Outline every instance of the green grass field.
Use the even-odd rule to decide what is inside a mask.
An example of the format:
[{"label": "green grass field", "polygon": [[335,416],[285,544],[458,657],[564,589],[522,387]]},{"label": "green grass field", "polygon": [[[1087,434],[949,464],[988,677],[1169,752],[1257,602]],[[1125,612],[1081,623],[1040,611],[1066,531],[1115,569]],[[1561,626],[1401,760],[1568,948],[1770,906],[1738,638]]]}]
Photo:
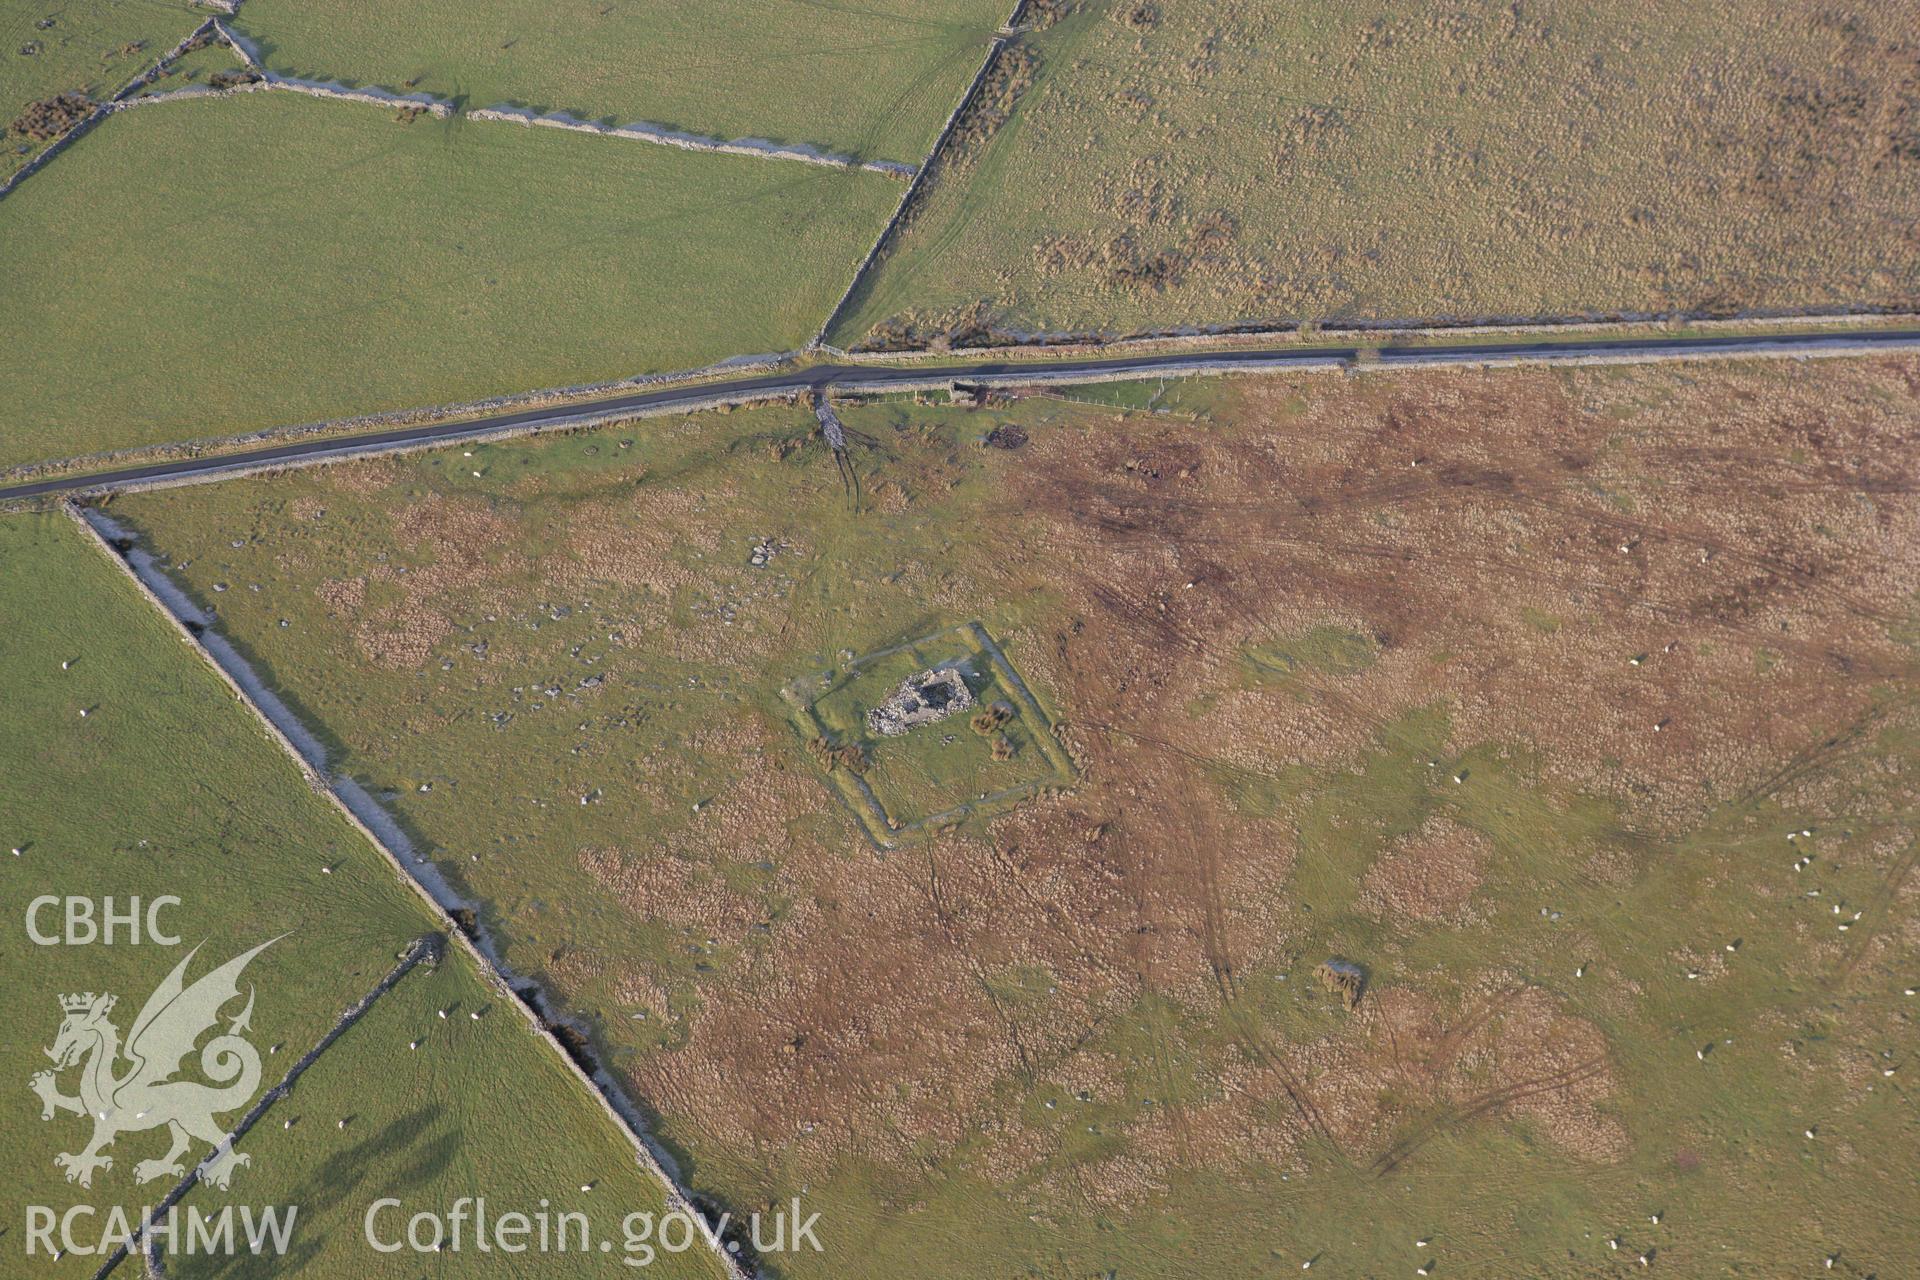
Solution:
[{"label": "green grass field", "polygon": [[[522,1018],[464,963],[445,963],[413,974],[370,1011],[237,1148],[255,1154],[259,1177],[250,1181],[248,1197],[256,1203],[297,1204],[329,1229],[305,1234],[288,1257],[238,1260],[176,1256],[168,1274],[184,1277],[417,1277],[431,1262],[451,1275],[555,1276],[620,1275],[627,1255],[649,1262],[641,1273],[717,1280],[722,1270],[704,1240],[678,1253],[627,1253],[627,1216],[663,1213],[660,1190],[635,1169],[633,1151],[608,1119],[598,1121],[578,1081],[550,1052],[535,1045]],[[411,1215],[426,1210],[445,1218],[459,1196],[485,1196],[492,1220],[508,1213],[586,1214],[592,1228],[585,1251],[577,1234],[566,1235],[566,1247],[513,1255],[481,1252],[470,1217],[457,1247],[440,1254],[372,1247],[364,1231],[367,1209],[382,1198],[401,1201],[378,1211],[373,1227],[381,1246],[403,1242]],[[184,1203],[217,1213],[222,1198],[198,1188]]]},{"label": "green grass field", "polygon": [[[775,1262],[785,1276],[1279,1274],[1314,1258],[1332,1275],[1593,1276],[1651,1261],[1681,1274],[1895,1273],[1909,1240],[1920,953],[1914,943],[1915,608],[1904,497],[1870,480],[1898,462],[1912,363],[1884,362],[1185,383],[1166,413],[1160,386],[1115,387],[1101,406],[1042,397],[976,410],[893,401],[843,409],[859,488],[851,494],[796,407],[668,420],[127,498],[115,503],[368,786],[480,900],[508,955],[591,1023],[596,1044],[654,1107],[696,1187],[741,1210],[802,1193],[828,1253]],[[1071,787],[877,855],[853,825],[781,693],[794,680],[943,628],[977,617],[1032,688],[1082,770]],[[1363,963],[1369,989],[1350,1013],[1315,978],[1330,955]],[[873,699],[848,683],[820,714],[840,734]],[[1786,482],[1801,505],[1788,530],[1763,519]],[[1031,439],[1015,451],[983,447],[990,429],[1013,423]]]},{"label": "green grass field", "polygon": [[[100,102],[110,97],[193,31],[205,18],[186,0],[93,0],[86,4],[8,5],[0,17],[0,129],[10,125],[28,104],[64,93],[78,93]],[[45,145],[7,128],[0,160],[0,179],[16,170]]]},{"label": "green grass field", "polygon": [[781,0],[736,0],[684,10],[646,4],[495,0],[479,5],[440,0],[402,10],[364,0],[329,0],[317,4],[267,0],[244,9],[239,24],[275,72],[428,92],[480,108],[504,102],[588,119],[643,120],[704,136],[764,138],[917,165],[986,53],[988,39],[1012,8],[1008,0],[944,0],[932,5],[893,0],[851,8]]},{"label": "green grass field", "polygon": [[[242,989],[255,991],[251,1039],[261,1055],[263,1081],[273,1083],[437,921],[348,823],[305,786],[295,768],[159,616],[65,518],[49,515],[0,521],[0,664],[9,688],[0,706],[0,844],[21,853],[4,857],[5,957],[9,988],[8,1100],[0,1108],[0,1145],[11,1168],[3,1198],[8,1274],[91,1275],[100,1258],[26,1256],[26,1206],[94,1206],[99,1216],[75,1222],[81,1243],[94,1244],[113,1205],[135,1212],[172,1186],[172,1176],[136,1185],[133,1166],[166,1151],[165,1131],[125,1132],[108,1151],[114,1161],[86,1189],[65,1181],[53,1155],[80,1149],[89,1131],[81,1117],[60,1113],[48,1122],[27,1083],[61,1026],[61,995],[90,990],[120,997],[111,1019],[126,1032],[147,997],[191,946],[201,946],[188,980],[269,938],[280,938],[246,968]],[[236,1170],[228,1192],[200,1189],[195,1203],[299,1204],[294,1244],[303,1267],[274,1275],[415,1274],[361,1247],[363,1203],[382,1193],[447,1203],[464,1194],[494,1194],[499,1201],[566,1197],[589,1179],[607,1204],[657,1209],[661,1197],[610,1120],[459,953],[413,972],[333,1048],[245,1144],[255,1163]],[[29,903],[44,895],[114,900],[116,911],[169,894],[182,900],[158,917],[182,945],[128,944],[124,925],[114,945],[33,946],[25,930]],[[311,1181],[328,1158],[364,1172],[368,1180]],[[39,915],[40,931],[61,934],[59,906]],[[670,1274],[709,1274],[712,1260],[696,1257]],[[279,1121],[291,1109],[307,1121],[286,1132]],[[435,1011],[456,1003],[460,1021],[438,1021]],[[417,1035],[428,1039],[417,1057],[405,1045]],[[357,1115],[343,1132],[335,1115]]]},{"label": "green grass field", "polygon": [[789,350],[807,342],[900,194],[897,183],[878,175],[712,155],[500,124],[400,122],[376,108],[280,93],[143,108],[106,122],[0,205],[0,339],[10,351],[0,423],[0,467],[178,441],[204,440],[255,429],[692,367],[731,355]]},{"label": "green grass field", "polygon": [[165,72],[157,76],[139,92],[141,96],[169,93],[193,86],[212,87],[209,82],[218,74],[244,72],[245,64],[225,41],[214,38],[207,43],[188,51],[170,64]]},{"label": "green grass field", "polygon": [[1500,8],[1442,12],[1381,3],[1288,6],[1284,12],[1208,0],[1177,4],[1093,0],[1023,41],[1007,87],[1027,86],[1003,124],[962,144],[832,335],[835,343],[965,341],[1041,332],[1121,333],[1242,324],[1911,306],[1920,298],[1920,262],[1908,212],[1920,198],[1919,95],[1904,37],[1914,14],[1906,0],[1855,4],[1844,14],[1776,0],[1758,7],[1619,0],[1546,15]]}]

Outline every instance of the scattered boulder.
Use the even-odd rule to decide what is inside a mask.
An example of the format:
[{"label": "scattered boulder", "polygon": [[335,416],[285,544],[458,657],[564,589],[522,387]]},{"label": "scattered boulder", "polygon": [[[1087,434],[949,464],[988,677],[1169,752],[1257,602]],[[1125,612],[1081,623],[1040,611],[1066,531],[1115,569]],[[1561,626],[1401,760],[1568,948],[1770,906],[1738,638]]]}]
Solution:
[{"label": "scattered boulder", "polygon": [[1316,976],[1324,987],[1338,995],[1347,1009],[1352,1010],[1357,1007],[1366,984],[1366,975],[1364,969],[1356,963],[1333,956],[1316,967]]}]

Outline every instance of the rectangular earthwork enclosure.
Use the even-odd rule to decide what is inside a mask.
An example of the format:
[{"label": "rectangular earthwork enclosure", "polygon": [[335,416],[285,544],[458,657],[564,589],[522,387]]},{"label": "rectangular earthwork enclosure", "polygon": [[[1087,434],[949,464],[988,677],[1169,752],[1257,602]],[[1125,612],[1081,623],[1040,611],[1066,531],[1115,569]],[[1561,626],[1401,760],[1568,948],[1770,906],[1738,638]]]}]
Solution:
[{"label": "rectangular earthwork enclosure", "polygon": [[[782,691],[793,709],[794,725],[812,745],[830,786],[840,795],[870,838],[882,848],[893,848],[902,838],[948,827],[974,814],[1000,811],[1044,789],[1072,784],[1076,774],[1071,760],[1054,735],[1051,722],[1004,652],[979,622],[970,622],[902,641],[792,682]],[[920,672],[955,672],[964,683],[971,703],[945,718],[920,723],[896,735],[880,733],[869,716]]]}]

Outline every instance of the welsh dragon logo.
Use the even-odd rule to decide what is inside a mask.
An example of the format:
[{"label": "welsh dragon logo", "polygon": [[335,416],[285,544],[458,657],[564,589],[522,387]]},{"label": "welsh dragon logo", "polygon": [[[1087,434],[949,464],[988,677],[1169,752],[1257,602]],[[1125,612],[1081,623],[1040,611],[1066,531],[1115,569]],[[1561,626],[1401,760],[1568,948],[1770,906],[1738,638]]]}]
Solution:
[{"label": "welsh dragon logo", "polygon": [[[120,1031],[109,1018],[118,997],[88,992],[60,997],[64,1018],[53,1045],[45,1051],[56,1066],[33,1076],[29,1085],[43,1102],[43,1121],[62,1111],[93,1118],[92,1138],[80,1152],[58,1154],[54,1161],[70,1181],[89,1188],[96,1169],[112,1170],[112,1157],[101,1153],[122,1133],[167,1127],[172,1145],[161,1158],[141,1160],[133,1166],[136,1183],[185,1174],[182,1156],[197,1143],[214,1150],[202,1163],[202,1179],[225,1190],[236,1166],[250,1164],[250,1156],[230,1149],[227,1130],[215,1117],[243,1106],[252,1099],[261,1079],[261,1057],[241,1033],[249,1030],[255,994],[250,986],[245,1007],[199,1050],[199,1069],[213,1084],[173,1079],[204,1033],[218,1024],[221,1009],[239,996],[239,978],[246,965],[277,938],[245,952],[186,986],[185,974],[199,946],[188,953],[146,1001],[122,1044]],[[80,1067],[77,1097],[59,1093],[56,1076],[72,1067]]]}]

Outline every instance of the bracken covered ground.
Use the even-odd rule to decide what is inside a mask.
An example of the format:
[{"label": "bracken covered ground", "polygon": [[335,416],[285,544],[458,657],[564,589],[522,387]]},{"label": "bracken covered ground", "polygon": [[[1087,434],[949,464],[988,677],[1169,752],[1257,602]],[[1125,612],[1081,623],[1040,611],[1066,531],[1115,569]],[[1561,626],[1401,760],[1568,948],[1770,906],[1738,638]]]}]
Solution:
[{"label": "bracken covered ground", "polygon": [[[698,1187],[743,1210],[799,1193],[821,1211],[825,1256],[768,1260],[789,1275],[1256,1274],[1319,1256],[1340,1275],[1387,1271],[1429,1258],[1462,1274],[1585,1275],[1648,1251],[1684,1273],[1808,1270],[1835,1251],[1862,1275],[1900,1265],[1917,1124],[1905,1077],[1920,970],[1914,779],[1919,512],[1908,442],[1920,364],[1892,360],[1252,379],[1184,388],[1175,413],[1039,398],[973,409],[892,400],[846,409],[855,487],[847,489],[802,406],[647,423],[115,501],[334,746],[337,766],[377,787],[443,867],[479,898],[509,957],[591,1022],[596,1044],[652,1106]],[[972,619],[985,624],[1050,714],[1080,773],[1073,786],[879,856],[849,819],[777,693],[794,676]],[[1315,975],[1331,957],[1360,964],[1367,986],[1352,1012]],[[1005,424],[1026,433],[1015,449],[986,443]]]},{"label": "bracken covered ground", "polygon": [[839,345],[970,343],[1039,332],[1127,333],[1181,326],[1871,307],[1912,308],[1920,291],[1920,10],[1909,0],[1825,4],[1617,0],[1588,4],[1278,5],[1265,0],[1086,0],[1014,46],[907,225],[834,331]]}]

